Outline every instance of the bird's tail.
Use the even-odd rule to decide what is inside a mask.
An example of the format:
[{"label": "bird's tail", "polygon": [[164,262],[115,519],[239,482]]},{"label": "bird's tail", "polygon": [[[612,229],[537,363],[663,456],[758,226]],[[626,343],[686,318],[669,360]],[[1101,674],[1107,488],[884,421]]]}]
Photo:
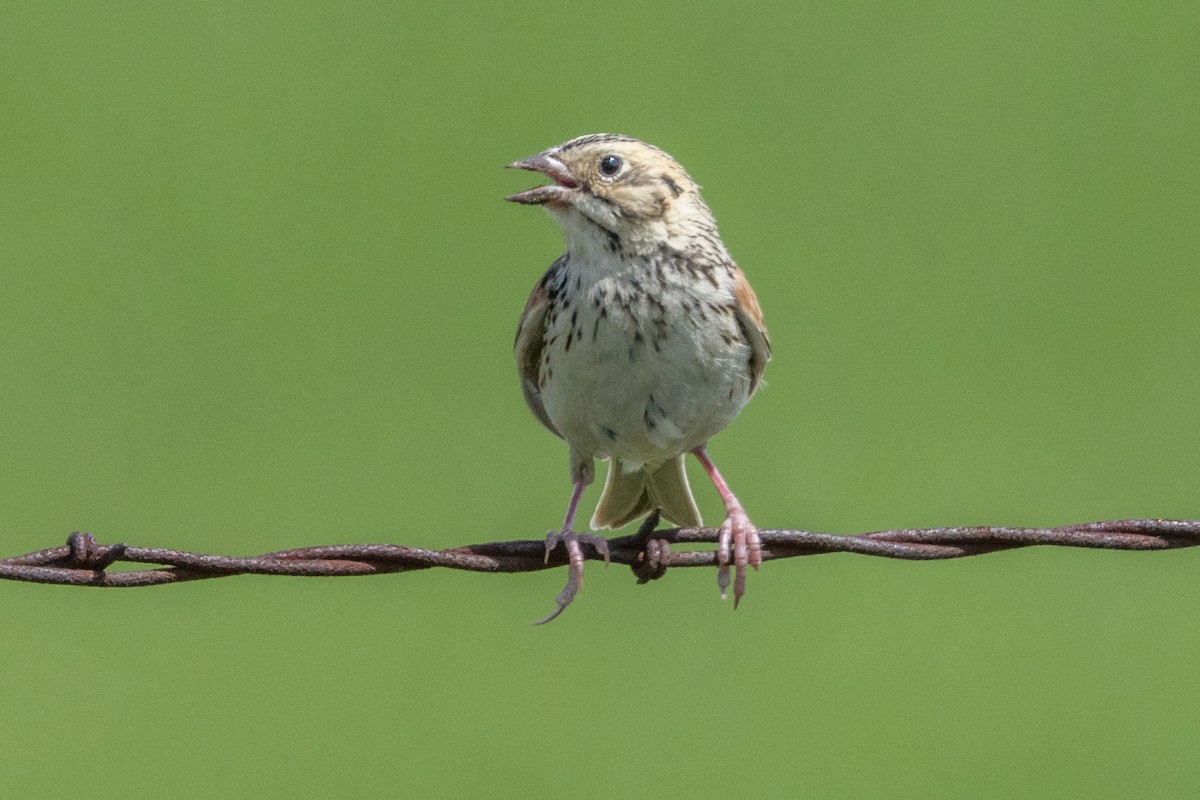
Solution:
[{"label": "bird's tail", "polygon": [[690,489],[682,454],[656,467],[647,467],[626,471],[620,459],[612,457],[609,463],[604,488],[591,522],[592,529],[618,528],[649,513],[656,508],[660,509],[663,517],[682,527],[698,527],[703,523]]}]

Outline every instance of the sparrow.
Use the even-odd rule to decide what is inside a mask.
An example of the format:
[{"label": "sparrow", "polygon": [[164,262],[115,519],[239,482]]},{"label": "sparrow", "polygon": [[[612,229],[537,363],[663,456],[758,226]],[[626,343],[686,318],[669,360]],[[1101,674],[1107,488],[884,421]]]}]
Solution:
[{"label": "sparrow", "polygon": [[706,451],[708,440],[734,420],[760,385],[771,348],[757,296],[719,237],[715,219],[692,178],[668,153],[641,140],[618,134],[592,134],[576,138],[507,166],[542,173],[551,182],[507,197],[510,202],[543,207],[563,229],[566,249],[535,285],[520,319],[513,348],[525,402],[541,424],[568,443],[572,489],[563,525],[546,536],[546,559],[560,543],[567,551],[568,582],[556,599],[557,608],[538,625],[556,618],[582,587],[584,542],[608,559],[606,539],[573,530],[577,507],[584,489],[594,481],[596,458],[608,461],[606,480],[590,526],[595,530],[621,527],[654,511],[683,528],[703,525],[684,469],[687,452],[698,459],[724,501],[726,514],[718,539],[718,586],[724,599],[734,564],[734,608],[744,594],[747,564],[757,569],[762,561],[759,533]]}]

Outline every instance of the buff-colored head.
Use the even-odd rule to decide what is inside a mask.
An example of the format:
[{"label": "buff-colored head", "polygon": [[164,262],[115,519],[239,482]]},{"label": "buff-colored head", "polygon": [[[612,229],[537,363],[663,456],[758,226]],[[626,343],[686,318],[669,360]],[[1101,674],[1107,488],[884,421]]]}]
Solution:
[{"label": "buff-colored head", "polygon": [[507,166],[539,172],[554,182],[506,197],[510,201],[544,207],[561,223],[569,243],[595,237],[600,241],[618,239],[624,248],[637,252],[668,244],[682,249],[701,232],[715,234],[715,221],[699,194],[699,188],[684,169],[665,151],[639,140],[618,134],[593,134],[580,137]]}]

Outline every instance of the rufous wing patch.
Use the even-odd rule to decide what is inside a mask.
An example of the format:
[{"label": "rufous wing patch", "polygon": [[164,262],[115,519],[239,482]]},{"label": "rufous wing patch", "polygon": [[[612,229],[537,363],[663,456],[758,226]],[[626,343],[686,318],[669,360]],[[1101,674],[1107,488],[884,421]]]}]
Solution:
[{"label": "rufous wing patch", "polygon": [[734,293],[737,306],[737,317],[741,328],[752,350],[748,366],[751,383],[751,394],[755,391],[760,383],[767,363],[771,357],[771,347],[761,309],[756,295],[741,269],[735,269]]}]

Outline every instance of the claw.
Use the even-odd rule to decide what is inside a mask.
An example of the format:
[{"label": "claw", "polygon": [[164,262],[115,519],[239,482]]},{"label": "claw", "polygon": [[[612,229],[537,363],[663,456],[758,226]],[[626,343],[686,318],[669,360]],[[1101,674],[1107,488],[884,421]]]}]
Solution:
[{"label": "claw", "polygon": [[721,527],[719,532],[717,553],[718,565],[718,586],[720,590],[722,600],[726,599],[728,587],[730,583],[730,572],[729,565],[731,558],[731,544],[732,534],[730,520],[728,517]]},{"label": "claw", "polygon": [[606,567],[610,564],[610,553],[608,540],[601,536],[589,534],[580,534],[579,539],[592,545],[603,558],[605,563]]},{"label": "claw", "polygon": [[721,598],[725,599],[730,580],[729,567],[731,552],[734,569],[734,608],[736,609],[745,592],[746,580],[746,565],[752,566],[756,571],[761,564],[761,541],[757,529],[742,509],[736,508],[730,511],[721,527],[718,542],[718,585],[721,591]]},{"label": "claw", "polygon": [[719,531],[717,555],[718,567],[718,584],[723,600],[730,582],[731,549],[734,568],[734,604],[735,610],[745,591],[745,568],[747,564],[758,570],[762,559],[761,541],[757,530],[744,511],[741,505],[708,455],[705,447],[701,446],[691,451],[701,463],[721,495],[727,510],[727,515]]},{"label": "claw", "polygon": [[607,566],[610,560],[608,541],[603,537],[591,534],[580,534],[569,530],[552,531],[547,534],[545,559],[548,564],[550,554],[561,542],[567,551],[568,563],[568,578],[564,587],[556,597],[556,609],[544,618],[533,624],[540,625],[550,622],[562,613],[572,601],[582,586],[584,557],[580,542],[584,542],[593,546],[603,557]]},{"label": "claw", "polygon": [[718,566],[718,573],[717,580],[722,600],[727,599],[727,590],[730,583],[730,572],[728,564],[723,564]]}]

